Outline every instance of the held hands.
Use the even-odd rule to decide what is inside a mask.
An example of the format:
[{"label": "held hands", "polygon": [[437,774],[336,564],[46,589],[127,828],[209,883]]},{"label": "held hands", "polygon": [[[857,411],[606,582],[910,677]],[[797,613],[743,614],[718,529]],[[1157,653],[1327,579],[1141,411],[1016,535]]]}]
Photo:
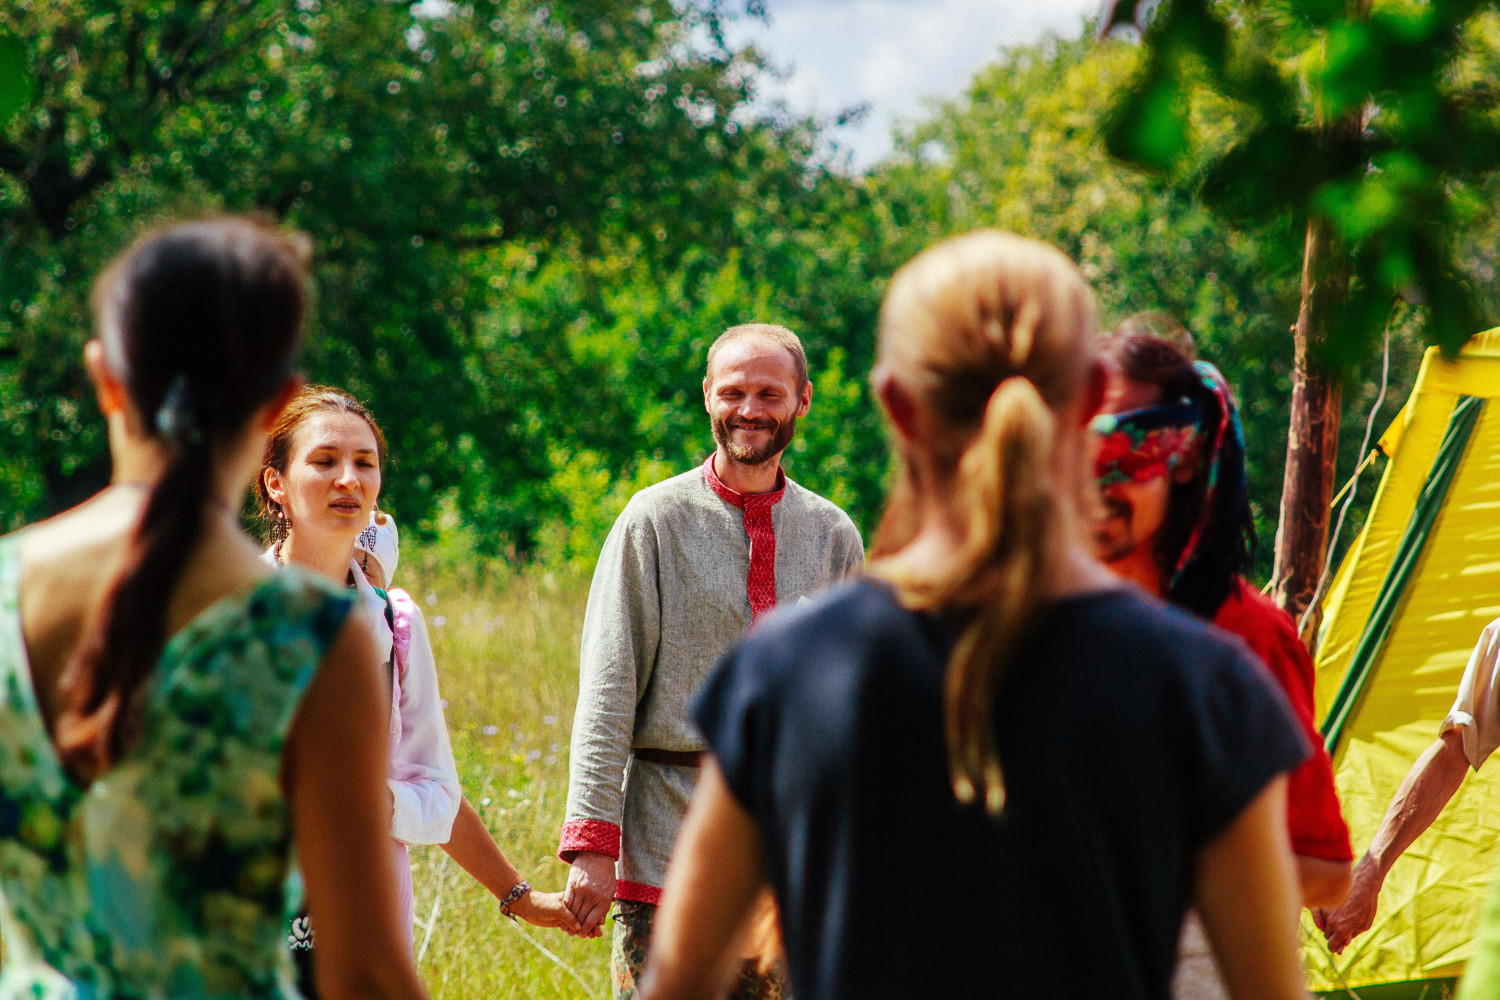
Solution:
[{"label": "held hands", "polygon": [[606,854],[580,850],[573,861],[563,899],[565,905],[579,924],[578,936],[593,938],[602,936],[602,925],[609,912],[616,888],[615,861]]},{"label": "held hands", "polygon": [[537,927],[561,929],[571,935],[578,936],[581,931],[581,924],[564,903],[564,892],[538,892],[534,890],[527,893],[510,906],[510,910],[516,917]]},{"label": "held hands", "polygon": [[1351,940],[1371,928],[1377,911],[1378,899],[1384,876],[1367,854],[1354,868],[1351,888],[1344,902],[1336,907],[1314,909],[1313,914],[1315,923],[1324,933],[1331,951],[1336,954],[1341,953]]}]

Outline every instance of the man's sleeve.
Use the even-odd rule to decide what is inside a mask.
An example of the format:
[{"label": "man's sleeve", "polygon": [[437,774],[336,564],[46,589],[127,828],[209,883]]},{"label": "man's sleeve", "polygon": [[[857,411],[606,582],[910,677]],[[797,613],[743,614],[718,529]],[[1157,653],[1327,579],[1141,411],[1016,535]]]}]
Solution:
[{"label": "man's sleeve", "polygon": [[865,556],[862,538],[858,530],[850,518],[845,514],[843,528],[845,552],[840,577],[848,576],[861,570],[864,566]]},{"label": "man's sleeve", "polygon": [[633,502],[615,523],[605,543],[591,585],[582,632],[580,659],[580,687],[571,741],[569,794],[558,857],[570,863],[579,851],[596,851],[618,858],[623,807],[623,776],[632,743],[636,707],[657,657],[660,628],[657,545],[652,525]]},{"label": "man's sleeve", "polygon": [[1440,734],[1455,729],[1461,730],[1464,752],[1472,768],[1477,771],[1488,757],[1500,744],[1500,706],[1496,703],[1500,694],[1500,618],[1484,628],[1472,652],[1459,685],[1454,704],[1441,724]]},{"label": "man's sleeve", "polygon": [[443,713],[432,649],[421,610],[409,601],[410,642],[402,675],[399,706],[402,726],[401,739],[391,758],[388,784],[394,799],[392,831],[394,838],[408,844],[442,844],[450,839],[452,826],[463,799]]}]

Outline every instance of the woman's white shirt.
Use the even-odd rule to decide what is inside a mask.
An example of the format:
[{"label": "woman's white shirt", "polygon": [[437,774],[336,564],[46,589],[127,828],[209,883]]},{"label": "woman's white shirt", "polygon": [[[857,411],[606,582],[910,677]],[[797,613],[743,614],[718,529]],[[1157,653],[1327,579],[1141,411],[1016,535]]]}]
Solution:
[{"label": "woman's white shirt", "polygon": [[[399,683],[400,740],[391,752],[387,782],[393,796],[392,837],[407,844],[439,844],[448,842],[463,797],[440,698],[434,655],[421,609],[408,600],[411,616],[409,649]],[[386,600],[368,583],[357,563],[351,560],[350,572],[360,599],[359,603],[373,631],[382,664],[390,664],[394,635],[386,616]],[[262,556],[270,564],[279,565],[278,546],[274,546]]]},{"label": "woman's white shirt", "polygon": [[[443,712],[434,657],[423,614],[414,602],[407,601],[411,615],[409,648],[400,681],[399,711],[401,726],[400,739],[392,753],[387,780],[394,797],[392,832],[395,838],[408,844],[446,844],[463,798]],[[381,625],[385,625],[383,600],[380,607]],[[363,576],[356,571],[356,579],[363,582]]]}]

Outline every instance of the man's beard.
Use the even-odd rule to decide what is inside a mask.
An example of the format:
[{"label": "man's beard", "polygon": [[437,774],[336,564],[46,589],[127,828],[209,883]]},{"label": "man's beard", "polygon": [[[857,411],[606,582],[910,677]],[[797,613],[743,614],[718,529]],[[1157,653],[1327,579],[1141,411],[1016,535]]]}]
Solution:
[{"label": "man's beard", "polygon": [[1132,519],[1133,510],[1128,504],[1103,498],[1102,504],[1109,516],[1095,527],[1093,534],[1094,540],[1094,550],[1096,557],[1107,564],[1116,563],[1130,555],[1140,544],[1135,535]]},{"label": "man's beard", "polygon": [[[761,465],[775,458],[788,446],[794,435],[796,418],[790,417],[784,421],[761,421],[749,424],[736,420],[732,428],[729,421],[714,418],[711,422],[714,439],[720,448],[737,464],[752,466]],[[734,427],[750,427],[759,429],[774,423],[774,430],[769,441],[761,447],[752,448],[733,444],[731,433]]]}]

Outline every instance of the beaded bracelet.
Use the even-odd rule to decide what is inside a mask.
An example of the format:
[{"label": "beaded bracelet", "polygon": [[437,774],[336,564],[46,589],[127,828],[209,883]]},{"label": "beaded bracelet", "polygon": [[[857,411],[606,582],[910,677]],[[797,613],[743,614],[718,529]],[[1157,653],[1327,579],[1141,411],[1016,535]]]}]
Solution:
[{"label": "beaded bracelet", "polygon": [[529,882],[523,879],[514,886],[500,902],[500,909],[503,914],[513,920],[517,919],[511,911],[511,907],[527,893],[533,890]]}]

